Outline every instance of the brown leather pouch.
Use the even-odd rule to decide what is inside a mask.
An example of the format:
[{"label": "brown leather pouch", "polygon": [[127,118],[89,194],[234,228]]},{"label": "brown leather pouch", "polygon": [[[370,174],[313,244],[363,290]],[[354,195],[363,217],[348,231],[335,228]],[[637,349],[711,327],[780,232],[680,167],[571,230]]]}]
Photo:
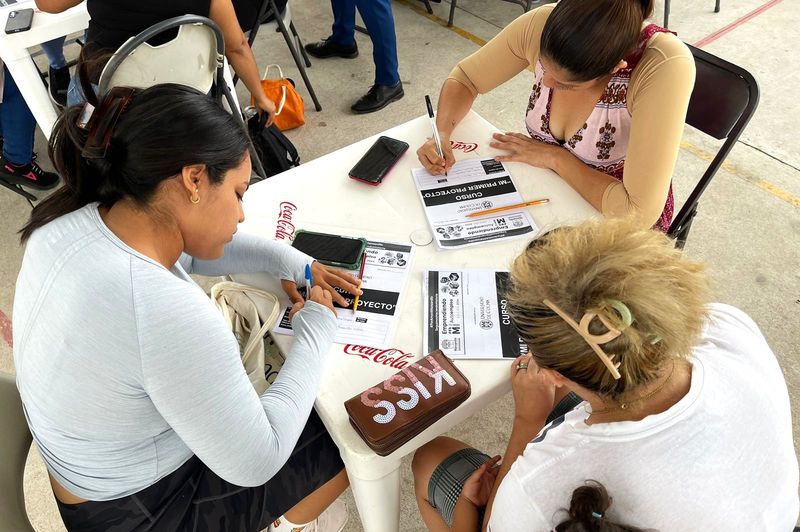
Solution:
[{"label": "brown leather pouch", "polygon": [[466,400],[471,394],[470,382],[441,351],[437,350],[349,400],[344,403],[350,422],[368,446],[382,457],[391,453]]}]

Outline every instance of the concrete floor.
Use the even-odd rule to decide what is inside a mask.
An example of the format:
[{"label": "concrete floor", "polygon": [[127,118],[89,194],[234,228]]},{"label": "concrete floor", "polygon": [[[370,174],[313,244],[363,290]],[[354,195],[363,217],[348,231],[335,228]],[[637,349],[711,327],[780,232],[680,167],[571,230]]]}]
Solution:
[{"label": "concrete floor", "polygon": [[[694,43],[743,18],[748,19],[703,47],[750,70],[758,79],[762,93],[758,112],[706,193],[686,249],[691,256],[707,261],[716,282],[717,300],[739,306],[757,321],[780,361],[791,394],[795,443],[800,442],[800,349],[796,337],[800,330],[800,149],[795,128],[800,118],[800,108],[796,104],[800,82],[800,56],[793,47],[800,34],[800,4],[793,0],[724,0],[721,13],[713,13],[713,0],[673,3],[670,26],[687,42]],[[427,16],[417,0],[394,0],[401,74],[406,94],[404,99],[371,116],[350,115],[348,106],[372,84],[373,69],[368,36],[356,34],[362,54],[355,60],[317,60],[308,72],[325,110],[317,114],[309,104],[305,126],[288,134],[307,161],[422,114],[424,93],[435,95],[452,66],[522,12],[519,7],[496,0],[459,0],[454,30],[443,26],[450,4],[434,4],[435,16]],[[0,189],[0,250],[0,371],[14,372],[10,346],[1,339],[11,327],[3,315],[11,317],[14,284],[22,256],[16,233],[30,213],[26,201]],[[526,72],[476,102],[475,109],[501,129],[520,131],[532,77]],[[490,453],[502,453],[510,430],[512,403],[508,396],[453,430],[451,435],[468,441]],[[63,531],[40,458],[33,452],[26,473],[25,491],[31,517],[38,531]],[[709,161],[718,144],[687,128],[674,179],[677,201],[681,201]],[[307,42],[329,35],[331,16],[327,3],[310,0],[293,1],[295,24]],[[254,49],[259,64],[280,63],[286,74],[296,80],[301,94],[308,95],[280,35],[262,30]],[[413,498],[408,459],[403,468],[402,532],[423,530]],[[348,491],[351,515],[346,531],[362,530]],[[46,159],[43,137],[37,132],[37,151]],[[660,22],[664,0],[657,2],[655,21]],[[755,17],[746,16],[763,7]]]}]

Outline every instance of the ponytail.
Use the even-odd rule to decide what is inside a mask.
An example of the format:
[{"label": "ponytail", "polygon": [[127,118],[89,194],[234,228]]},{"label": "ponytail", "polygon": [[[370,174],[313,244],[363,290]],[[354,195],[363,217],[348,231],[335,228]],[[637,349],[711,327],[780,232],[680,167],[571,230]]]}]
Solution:
[{"label": "ponytail", "polygon": [[612,502],[611,498],[603,485],[597,481],[589,480],[584,485],[575,489],[572,495],[568,511],[568,518],[555,527],[555,532],[642,532],[644,530],[630,526],[618,524],[611,521],[605,515]]},{"label": "ponytail", "polygon": [[[162,180],[177,176],[185,166],[205,164],[212,184],[221,184],[226,172],[240,164],[249,148],[247,133],[241,123],[208,96],[188,87],[170,84],[153,86],[135,95],[110,132],[110,139],[102,156],[90,158],[84,156],[87,140],[87,131],[77,125],[85,106],[79,105],[67,108],[56,122],[49,141],[48,154],[64,183],[62,187],[35,207],[28,222],[21,230],[21,242],[25,243],[34,231],[53,220],[93,202],[109,207],[125,196],[146,207]],[[94,112],[98,114],[105,106],[101,103]]]},{"label": "ponytail", "polygon": [[540,43],[541,54],[572,75],[571,81],[584,82],[599,78],[611,73],[616,65],[637,47],[644,20],[653,14],[654,0],[559,0],[544,25]]}]

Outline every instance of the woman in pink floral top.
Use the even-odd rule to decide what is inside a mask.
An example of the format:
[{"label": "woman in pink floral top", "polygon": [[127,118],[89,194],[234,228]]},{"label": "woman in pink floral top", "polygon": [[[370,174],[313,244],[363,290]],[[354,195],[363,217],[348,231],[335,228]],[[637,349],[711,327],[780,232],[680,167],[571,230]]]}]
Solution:
[{"label": "woman in pink floral top", "polygon": [[645,224],[667,231],[673,215],[671,182],[696,69],[690,50],[673,34],[644,20],[653,13],[653,0],[562,0],[556,4],[540,7],[517,18],[481,49],[459,63],[444,84],[439,99],[437,123],[446,157],[438,157],[431,140],[417,150],[421,163],[434,174],[440,174],[455,162],[448,143],[453,129],[467,113],[478,94],[486,93],[528,68],[532,68],[535,77],[525,116],[526,133],[495,134],[492,146],[509,152],[497,160],[522,162],[554,171],[602,213],[609,216],[635,214]]}]

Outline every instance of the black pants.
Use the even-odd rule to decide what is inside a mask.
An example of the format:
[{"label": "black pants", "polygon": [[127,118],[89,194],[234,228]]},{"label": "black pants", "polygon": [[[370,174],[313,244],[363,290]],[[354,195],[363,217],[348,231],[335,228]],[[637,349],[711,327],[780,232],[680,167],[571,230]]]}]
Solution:
[{"label": "black pants", "polygon": [[94,501],[73,505],[58,503],[59,510],[68,531],[103,532],[183,531],[190,532],[259,532],[345,468],[338,450],[315,411],[312,410],[310,417],[290,458],[277,474],[264,485],[248,488],[230,484],[216,475],[195,456],[190,459],[178,469],[151,486],[135,494],[115,500],[98,502]]}]

